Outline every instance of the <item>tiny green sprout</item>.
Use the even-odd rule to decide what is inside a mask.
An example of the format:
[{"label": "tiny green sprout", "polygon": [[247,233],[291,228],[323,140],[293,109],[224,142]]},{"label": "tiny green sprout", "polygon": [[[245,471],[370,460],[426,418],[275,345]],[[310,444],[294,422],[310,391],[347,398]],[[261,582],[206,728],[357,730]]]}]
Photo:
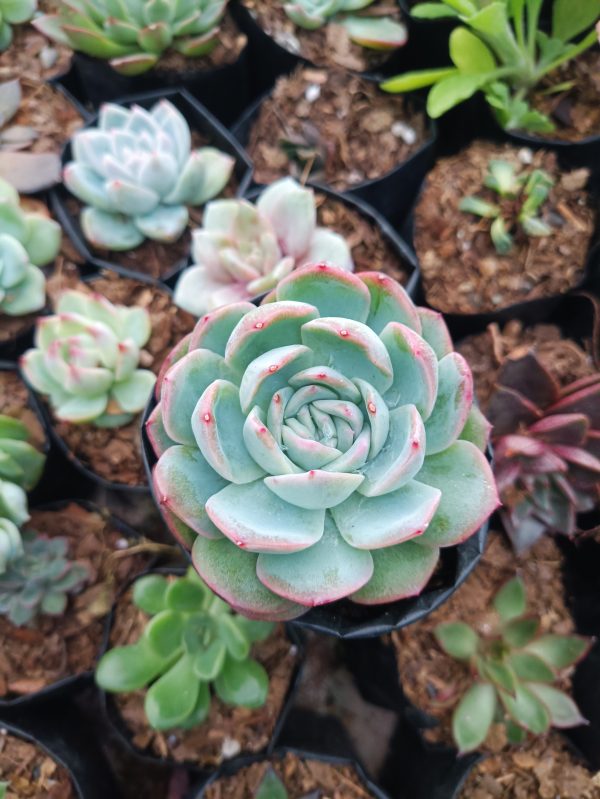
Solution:
[{"label": "tiny green sprout", "polygon": [[0,799],[5,799],[7,794],[8,786],[9,788],[9,783],[5,781],[1,781],[3,782],[0,782]]},{"label": "tiny green sprout", "polygon": [[288,793],[284,785],[271,766],[266,772],[259,786],[255,795],[255,799],[288,799]]},{"label": "tiny green sprout", "polygon": [[453,736],[461,753],[472,751],[483,743],[493,722],[504,722],[509,742],[518,743],[524,740],[528,731],[539,736],[551,727],[566,728],[587,723],[570,697],[552,685],[563,671],[585,656],[591,644],[590,639],[575,635],[541,634],[539,620],[527,614],[525,587],[522,580],[516,577],[504,585],[494,597],[493,604],[499,621],[492,633],[483,637],[463,622],[442,623],[435,628],[434,634],[441,648],[452,657],[467,662],[474,676],[474,683],[461,698],[453,714],[452,727]]},{"label": "tiny green sprout", "polygon": [[209,713],[212,686],[217,696],[226,704],[251,708],[263,706],[268,692],[268,676],[262,665],[250,657],[251,645],[268,637],[273,628],[273,624],[249,620],[233,612],[231,608],[211,591],[191,567],[184,576],[173,579],[157,574],[150,574],[137,579],[133,589],[133,603],[151,617],[137,642],[111,649],[101,659],[96,670],[96,682],[107,692],[122,693],[146,688],[145,711],[150,726],[158,730],[177,728],[188,729],[202,723]]},{"label": "tiny green sprout", "polygon": [[538,169],[518,174],[513,164],[499,159],[493,159],[489,162],[487,174],[484,179],[484,186],[497,194],[500,200],[510,200],[520,207],[510,225],[505,218],[505,211],[500,205],[476,196],[465,196],[459,204],[459,211],[470,213],[485,219],[491,219],[490,236],[498,254],[505,255],[511,251],[514,242],[513,231],[518,224],[527,236],[538,237],[552,235],[553,229],[538,215],[547,199],[554,184],[553,178],[544,170]]}]

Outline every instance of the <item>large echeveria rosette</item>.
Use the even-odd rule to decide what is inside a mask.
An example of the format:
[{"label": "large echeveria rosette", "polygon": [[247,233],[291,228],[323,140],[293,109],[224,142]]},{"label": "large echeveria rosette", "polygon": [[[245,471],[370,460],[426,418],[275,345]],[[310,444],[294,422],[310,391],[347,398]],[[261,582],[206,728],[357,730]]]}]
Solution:
[{"label": "large echeveria rosette", "polygon": [[282,282],[266,304],[232,303],[205,316],[170,355],[157,384],[158,403],[147,422],[147,433],[158,458],[154,471],[154,491],[170,530],[192,551],[193,564],[206,582],[235,608],[252,617],[276,620],[294,618],[310,608],[346,597],[366,605],[382,604],[421,593],[436,567],[440,548],[456,545],[475,533],[499,503],[493,477],[484,453],[489,425],[473,405],[472,373],[462,357],[455,352],[441,315],[415,307],[401,286],[381,272],[353,275],[323,263],[298,269]]}]

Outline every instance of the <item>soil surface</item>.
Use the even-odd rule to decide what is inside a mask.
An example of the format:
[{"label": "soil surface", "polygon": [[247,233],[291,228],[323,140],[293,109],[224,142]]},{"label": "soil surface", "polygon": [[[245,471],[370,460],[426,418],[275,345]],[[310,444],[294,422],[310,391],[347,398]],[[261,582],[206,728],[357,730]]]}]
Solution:
[{"label": "soil surface", "polygon": [[[145,691],[113,695],[108,699],[116,707],[135,746],[156,756],[180,762],[194,763],[203,767],[217,766],[223,760],[241,753],[257,752],[267,747],[291,684],[296,660],[296,649],[286,637],[283,626],[279,626],[269,638],[252,646],[252,654],[266,669],[269,675],[269,690],[265,706],[256,709],[228,706],[213,695],[209,716],[204,723],[190,730],[175,730],[166,733],[153,730],[148,724],[144,711]],[[127,592],[119,601],[110,638],[112,646],[129,644],[138,640],[149,617],[131,603],[131,593]]]},{"label": "soil surface", "polygon": [[290,75],[279,78],[272,93],[263,102],[249,134],[248,152],[255,165],[255,180],[266,185],[288,173],[301,180],[317,180],[341,191],[384,175],[405,161],[417,151],[428,137],[426,117],[423,112],[415,110],[413,102],[407,96],[387,94],[378,89],[377,84],[338,70],[327,72],[312,68],[299,67]]},{"label": "soil surface", "polygon": [[[432,633],[439,623],[461,619],[482,634],[495,623],[495,614],[490,608],[492,597],[516,573],[520,574],[526,585],[529,614],[540,618],[543,633],[571,634],[575,627],[564,601],[560,551],[551,538],[545,536],[523,557],[516,557],[502,534],[491,531],[487,548],[477,568],[446,603],[423,620],[392,634],[403,686],[408,699],[420,709],[438,720],[439,726],[422,731],[426,739],[451,744],[451,717],[458,700],[471,683],[466,666],[443,653]],[[462,795],[466,799],[487,799],[497,797],[504,799],[532,799],[536,797],[570,799],[599,798],[600,790],[594,788],[591,775],[568,750],[562,737],[554,731],[538,739],[530,738],[520,746],[508,746],[502,725],[494,725],[480,750],[493,756],[476,766]],[[558,685],[564,690],[569,690],[570,679],[565,675]]]},{"label": "soil surface", "polygon": [[363,216],[359,211],[344,203],[317,192],[316,199],[318,224],[344,236],[351,250],[356,272],[376,270],[383,272],[405,285],[412,270],[409,264],[404,262],[378,226]]},{"label": "soil surface", "polygon": [[541,90],[545,90],[568,81],[573,81],[575,85],[565,91],[552,94],[533,94],[532,103],[535,108],[549,116],[556,127],[554,131],[547,133],[535,133],[539,138],[569,141],[577,141],[600,134],[600,106],[598,102],[598,95],[600,91],[600,51],[597,46],[582,55],[558,68],[542,83]]},{"label": "soil surface", "polygon": [[[29,24],[12,26],[13,38],[11,46],[0,54],[0,81],[26,76],[29,81],[41,83],[68,71],[71,62],[72,52],[68,47],[53,43]],[[46,13],[53,13],[59,3],[39,0],[38,5],[39,11]]]},{"label": "soil surface", "polygon": [[[97,291],[115,304],[145,307],[151,316],[152,336],[141,353],[140,366],[158,373],[164,360],[174,346],[191,331],[195,323],[195,318],[173,305],[168,293],[155,286],[124,278],[107,271],[91,283],[82,283],[75,268],[65,268],[48,281],[48,292],[53,305],[64,290],[74,288],[88,292]],[[146,483],[142,459],[138,416],[128,424],[118,428],[98,428],[91,424],[72,424],[55,420],[55,430],[73,454],[87,467],[96,474],[109,481],[129,485],[142,485]]]},{"label": "soil surface", "polygon": [[259,762],[242,769],[231,777],[219,779],[206,788],[202,796],[206,799],[254,799],[266,772],[272,768],[284,784],[291,799],[313,796],[329,799],[367,799],[373,795],[365,789],[354,769],[350,766],[341,766],[315,760],[303,760],[288,752],[282,759],[274,759],[269,762]]},{"label": "soil surface", "polygon": [[[415,212],[414,229],[414,245],[422,268],[424,287],[428,303],[438,310],[451,313],[477,313],[493,311],[516,303],[565,293],[579,283],[583,276],[587,253],[595,226],[596,212],[584,187],[587,179],[585,170],[561,174],[554,154],[542,151],[533,153],[505,145],[476,142],[461,153],[440,160],[427,177]],[[513,249],[506,255],[498,255],[490,237],[490,221],[459,210],[459,203],[465,196],[474,195],[500,205],[507,224],[516,219],[520,206],[511,200],[498,201],[498,194],[482,186],[490,159],[502,159],[514,164],[518,172],[523,171],[523,155],[527,160],[527,170],[541,168],[557,180],[542,210],[542,217],[553,229],[552,236],[526,237],[519,225],[515,225]]]},{"label": "soil surface", "polygon": [[[243,0],[244,5],[256,19],[260,27],[279,45],[293,54],[301,56],[319,67],[342,67],[349,70],[362,71],[375,70],[389,58],[392,51],[380,51],[362,47],[352,42],[343,26],[331,22],[316,30],[306,30],[294,24],[287,16],[281,3],[270,0]],[[368,8],[369,15],[390,16],[401,22],[402,16],[397,5],[389,0],[376,0]]]},{"label": "soil surface", "polygon": [[33,744],[9,733],[4,729],[0,729],[0,781],[9,782],[5,799],[77,799],[77,795],[67,771],[42,750]]},{"label": "soil surface", "polygon": [[29,406],[29,397],[27,389],[16,371],[6,371],[0,370],[0,413],[19,420],[25,424],[29,435],[28,442],[41,452],[46,446],[46,436],[42,425],[36,414]]},{"label": "soil surface", "polygon": [[23,527],[51,537],[59,536],[68,538],[70,558],[86,565],[91,576],[80,594],[71,595],[65,615],[58,617],[42,615],[30,627],[15,627],[4,617],[0,616],[0,697],[7,698],[34,693],[55,682],[92,669],[99,653],[104,631],[105,619],[120,588],[136,574],[144,570],[149,560],[148,554],[128,552],[128,541],[109,519],[99,512],[88,510],[71,502],[64,509],[48,511],[31,510],[31,520]]},{"label": "soil surface", "polygon": [[527,328],[518,320],[511,320],[502,329],[495,323],[490,325],[483,333],[466,338],[456,348],[467,360],[473,373],[477,397],[484,413],[495,388],[496,379],[501,366],[508,357],[520,357],[526,354],[529,350],[534,349],[540,361],[562,387],[595,372],[591,355],[572,340],[563,338],[560,330],[556,325],[540,324]]}]

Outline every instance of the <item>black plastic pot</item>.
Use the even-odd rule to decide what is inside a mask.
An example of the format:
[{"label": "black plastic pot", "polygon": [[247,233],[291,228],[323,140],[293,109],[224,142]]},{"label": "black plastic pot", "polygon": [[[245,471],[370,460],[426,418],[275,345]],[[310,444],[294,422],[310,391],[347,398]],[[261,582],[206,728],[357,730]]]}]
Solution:
[{"label": "black plastic pot", "polygon": [[[349,194],[340,193],[329,187],[317,183],[309,182],[307,186],[331,199],[342,203],[349,207],[368,220],[381,231],[383,236],[397,256],[398,260],[406,269],[409,275],[405,288],[408,293],[413,299],[417,288],[419,278],[414,253],[404,240],[381,213],[360,196]],[[254,187],[246,193],[245,198],[254,203],[260,196],[265,187]],[[378,265],[373,263],[373,269],[377,269]]]},{"label": "black plastic pot", "polygon": [[69,773],[77,799],[119,799],[120,795],[109,768],[92,736],[74,707],[67,702],[58,702],[48,701],[38,707],[35,714],[8,714],[4,711],[0,715],[0,725],[8,730],[10,734],[33,744]]},{"label": "black plastic pot", "polygon": [[[426,616],[446,601],[462,583],[476,566],[484,550],[489,526],[487,521],[475,534],[459,545],[441,549],[439,566],[430,582],[420,595],[393,603],[371,606],[360,605],[344,599],[319,607],[312,608],[289,624],[344,639],[353,639],[377,637],[413,623]],[[157,402],[153,395],[149,401],[142,420],[142,452],[149,483],[152,488],[152,470],[157,460],[147,436],[145,425]],[[189,554],[182,543],[178,542],[189,559]]]},{"label": "black plastic pot", "polygon": [[[35,715],[46,700],[53,699],[61,701],[73,698],[90,683],[93,673],[92,669],[80,674],[67,676],[33,693],[20,695],[7,699],[0,699],[0,721],[5,713],[13,713],[30,712]],[[43,511],[61,511],[70,504],[74,503],[91,512],[102,514],[101,508],[89,501],[80,499],[73,500],[69,499],[36,506],[32,509]],[[139,539],[139,533],[119,518],[110,515],[110,524],[128,540],[135,540]]]},{"label": "black plastic pot", "polygon": [[[429,120],[429,136],[419,149],[405,161],[380,177],[365,181],[341,192],[345,196],[357,198],[368,203],[393,224],[397,224],[404,219],[425,176],[434,163],[438,139],[436,124]],[[251,129],[258,117],[263,102],[270,96],[270,92],[266,92],[242,114],[231,130],[242,147],[247,147]],[[311,181],[312,185],[321,187],[325,184]],[[252,185],[260,185],[254,181]]]},{"label": "black plastic pot", "polygon": [[246,45],[233,63],[213,68],[192,70],[184,72],[166,71],[159,67],[137,76],[125,76],[114,70],[107,61],[76,52],[73,57],[71,68],[67,74],[57,78],[79,101],[97,108],[103,103],[127,95],[178,88],[186,89],[201,102],[225,125],[231,124],[252,98],[250,94],[250,83],[251,63]]},{"label": "black plastic pot", "polygon": [[[97,688],[104,718],[121,747],[127,752],[128,756],[140,763],[167,768],[186,768],[193,776],[194,780],[206,781],[216,769],[204,768],[193,762],[179,763],[168,758],[160,758],[148,750],[141,750],[133,742],[131,733],[121,715],[112,695]],[[291,644],[297,649],[297,657],[284,703],[277,720],[269,743],[265,749],[258,753],[250,755],[242,753],[224,762],[224,765],[242,763],[270,754],[291,709],[301,676],[304,659],[304,637],[292,628],[286,626],[286,632]],[[114,622],[119,601],[127,592],[136,579],[146,574],[181,575],[185,574],[186,568],[178,566],[150,569],[137,576],[121,589],[106,621],[104,638],[100,656],[110,649],[110,633]]]},{"label": "black plastic pot", "polygon": [[[215,117],[194,98],[186,89],[166,89],[130,96],[122,97],[114,102],[127,106],[136,104],[148,109],[161,99],[168,99],[185,117],[192,131],[197,131],[209,139],[211,144],[235,159],[234,174],[238,181],[240,195],[246,190],[251,181],[252,165],[248,157],[238,143]],[[54,188],[51,194],[52,207],[54,214],[85,261],[97,270],[108,269],[127,277],[153,284],[164,282],[179,272],[186,264],[188,259],[184,258],[159,279],[154,279],[142,273],[135,272],[114,261],[108,261],[97,255],[88,244],[81,229],[78,218],[69,210],[67,203],[72,196],[63,184]],[[62,157],[63,165],[71,160],[71,148],[68,142],[63,151]],[[97,114],[87,123],[86,127],[94,127],[97,122]]]},{"label": "black plastic pot", "polygon": [[[530,325],[551,320],[565,297],[584,289],[600,280],[600,213],[596,219],[596,224],[583,272],[582,278],[570,291],[562,295],[555,295],[511,304],[490,312],[478,313],[454,313],[444,312],[444,318],[453,337],[457,339],[482,331],[491,323],[503,324],[513,319],[520,319]],[[418,256],[414,247],[414,215],[421,198],[422,186],[402,227],[401,232],[411,251],[414,260],[418,267],[418,281],[415,293],[416,304],[434,308],[428,302],[424,289]],[[590,191],[593,196],[598,195],[594,181],[590,181]]]}]

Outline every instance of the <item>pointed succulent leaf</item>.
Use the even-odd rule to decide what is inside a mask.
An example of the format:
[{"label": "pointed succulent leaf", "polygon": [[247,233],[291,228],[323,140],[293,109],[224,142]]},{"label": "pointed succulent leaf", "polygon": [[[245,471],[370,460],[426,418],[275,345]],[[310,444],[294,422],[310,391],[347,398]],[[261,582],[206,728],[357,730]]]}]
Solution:
[{"label": "pointed succulent leaf", "polygon": [[473,378],[469,367],[464,358],[457,353],[450,353],[439,361],[438,374],[438,391],[436,401],[432,411],[425,424],[427,455],[434,454],[442,451],[452,444],[459,436],[465,425],[472,405],[473,395]]},{"label": "pointed succulent leaf", "polygon": [[551,634],[546,634],[527,644],[526,651],[535,654],[551,667],[558,670],[566,669],[582,658],[588,650],[590,645],[589,640],[575,635],[566,636]]},{"label": "pointed succulent leaf", "polygon": [[530,683],[528,686],[535,696],[543,703],[550,715],[552,726],[556,727],[560,729],[572,727],[587,723],[586,719],[582,716],[575,702],[565,693],[551,686],[543,684]]},{"label": "pointed succulent leaf", "polygon": [[455,658],[460,659],[468,660],[476,654],[479,643],[479,637],[473,629],[463,622],[448,622],[436,626],[434,634],[438,642],[445,652]]},{"label": "pointed succulent leaf", "polygon": [[362,322],[367,321],[371,301],[368,289],[358,277],[325,264],[314,264],[295,270],[291,275],[280,282],[277,288],[277,301],[300,301],[316,307],[321,317],[334,316],[342,311],[345,318]]},{"label": "pointed succulent leaf", "polygon": [[526,600],[525,587],[522,579],[515,577],[504,585],[494,597],[493,604],[500,617],[503,622],[507,622],[524,615],[526,608]]},{"label": "pointed succulent leaf", "polygon": [[494,717],[496,709],[496,693],[492,685],[488,683],[476,683],[465,693],[453,714],[452,723],[453,736],[459,748],[460,753],[472,751],[482,744],[486,738]]},{"label": "pointed succulent leaf", "polygon": [[508,713],[516,724],[537,735],[546,732],[551,723],[550,713],[546,707],[538,698],[529,686],[517,684],[514,697],[502,690],[499,692],[501,700]]},{"label": "pointed succulent leaf", "polygon": [[367,287],[371,296],[369,315],[366,321],[367,325],[379,335],[390,321],[399,322],[409,327],[417,333],[421,334],[421,323],[419,313],[403,287],[398,283],[383,273],[379,272],[361,272],[358,277]]},{"label": "pointed succulent leaf", "polygon": [[415,405],[424,421],[430,416],[435,403],[438,387],[438,360],[433,350],[421,337],[408,327],[396,322],[390,322],[381,333],[381,340],[387,348],[393,371],[393,381],[385,396],[386,402],[392,407],[409,404]]}]

